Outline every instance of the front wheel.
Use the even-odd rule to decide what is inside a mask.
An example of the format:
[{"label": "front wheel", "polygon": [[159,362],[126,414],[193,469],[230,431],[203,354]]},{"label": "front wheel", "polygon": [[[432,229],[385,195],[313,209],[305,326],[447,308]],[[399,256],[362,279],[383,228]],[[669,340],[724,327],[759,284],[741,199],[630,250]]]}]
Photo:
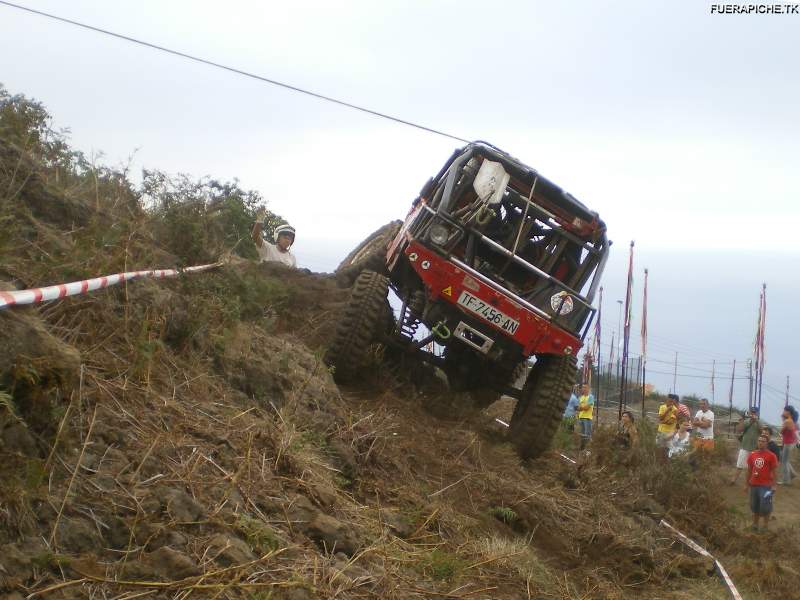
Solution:
[{"label": "front wheel", "polygon": [[536,458],[548,449],[561,421],[563,413],[577,375],[577,358],[572,355],[543,355],[538,357],[530,371],[511,419],[509,430],[509,438],[522,458]]},{"label": "front wheel", "polygon": [[386,254],[389,245],[401,228],[402,222],[398,220],[385,225],[374,232],[363,241],[340,263],[335,272],[336,277],[342,286],[346,287],[354,283],[359,274],[366,270],[370,270],[386,275]]},{"label": "front wheel", "polygon": [[364,271],[357,278],[351,290],[349,298],[337,325],[333,340],[326,354],[326,362],[334,368],[334,378],[339,382],[352,380],[367,363],[371,352],[393,323],[390,307],[387,300],[389,284],[388,278],[373,271]]}]

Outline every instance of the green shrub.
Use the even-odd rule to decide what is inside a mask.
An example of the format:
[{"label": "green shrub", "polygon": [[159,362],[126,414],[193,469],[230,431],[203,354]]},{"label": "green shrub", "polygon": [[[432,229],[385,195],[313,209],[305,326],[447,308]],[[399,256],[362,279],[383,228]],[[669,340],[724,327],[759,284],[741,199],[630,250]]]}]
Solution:
[{"label": "green shrub", "polygon": [[446,551],[440,548],[436,548],[429,553],[421,560],[420,567],[423,573],[437,579],[444,580],[454,578],[464,568],[465,562],[457,556]]},{"label": "green shrub", "polygon": [[509,525],[513,524],[518,520],[518,516],[514,510],[508,507],[502,506],[491,507],[489,512],[494,518]]},{"label": "green shrub", "polygon": [[281,542],[270,526],[257,519],[242,514],[238,516],[234,526],[245,538],[251,548],[261,555],[266,554],[281,547]]}]

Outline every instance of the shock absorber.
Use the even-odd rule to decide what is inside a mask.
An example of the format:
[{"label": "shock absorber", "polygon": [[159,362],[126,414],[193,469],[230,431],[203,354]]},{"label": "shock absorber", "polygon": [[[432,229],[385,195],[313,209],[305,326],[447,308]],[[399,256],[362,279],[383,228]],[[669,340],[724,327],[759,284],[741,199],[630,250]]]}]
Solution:
[{"label": "shock absorber", "polygon": [[425,305],[425,295],[422,290],[413,291],[408,299],[401,325],[401,333],[406,336],[412,338],[416,333],[420,324],[419,315],[421,315]]}]

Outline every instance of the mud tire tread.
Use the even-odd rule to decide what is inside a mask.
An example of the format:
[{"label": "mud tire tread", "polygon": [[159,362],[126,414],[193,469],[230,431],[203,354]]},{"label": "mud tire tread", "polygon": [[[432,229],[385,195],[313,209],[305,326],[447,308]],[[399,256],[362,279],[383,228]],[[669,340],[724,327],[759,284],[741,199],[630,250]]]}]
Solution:
[{"label": "mud tire tread", "polygon": [[361,272],[368,270],[384,275],[388,274],[385,262],[386,251],[390,243],[399,231],[402,225],[402,221],[396,220],[383,226],[374,232],[363,241],[352,251],[348,254],[335,271],[336,277],[340,284],[346,287],[353,284]]},{"label": "mud tire tread", "polygon": [[334,379],[339,382],[351,381],[366,364],[370,349],[380,338],[387,325],[387,297],[389,285],[388,278],[373,271],[366,270],[357,276],[338,324],[333,339],[326,354],[326,362],[334,368]]},{"label": "mud tire tread", "polygon": [[577,374],[577,360],[575,356],[540,356],[529,375],[511,420],[508,437],[523,459],[536,458],[548,450],[561,421],[564,410]]}]

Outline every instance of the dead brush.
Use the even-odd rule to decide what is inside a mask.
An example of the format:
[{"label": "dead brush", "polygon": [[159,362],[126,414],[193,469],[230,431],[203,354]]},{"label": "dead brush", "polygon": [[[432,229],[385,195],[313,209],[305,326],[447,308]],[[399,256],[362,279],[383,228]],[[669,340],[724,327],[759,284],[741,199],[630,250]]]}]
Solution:
[{"label": "dead brush", "polygon": [[382,405],[362,416],[351,412],[347,412],[347,421],[339,426],[335,432],[334,436],[351,449],[358,463],[363,466],[379,463],[384,449],[397,434],[397,414]]},{"label": "dead brush", "polygon": [[512,572],[525,581],[528,597],[555,598],[561,597],[558,575],[539,555],[528,539],[522,538],[508,538],[494,534],[488,537],[471,541],[465,550],[474,556],[473,561],[466,569],[486,572],[498,575],[508,572]]}]

